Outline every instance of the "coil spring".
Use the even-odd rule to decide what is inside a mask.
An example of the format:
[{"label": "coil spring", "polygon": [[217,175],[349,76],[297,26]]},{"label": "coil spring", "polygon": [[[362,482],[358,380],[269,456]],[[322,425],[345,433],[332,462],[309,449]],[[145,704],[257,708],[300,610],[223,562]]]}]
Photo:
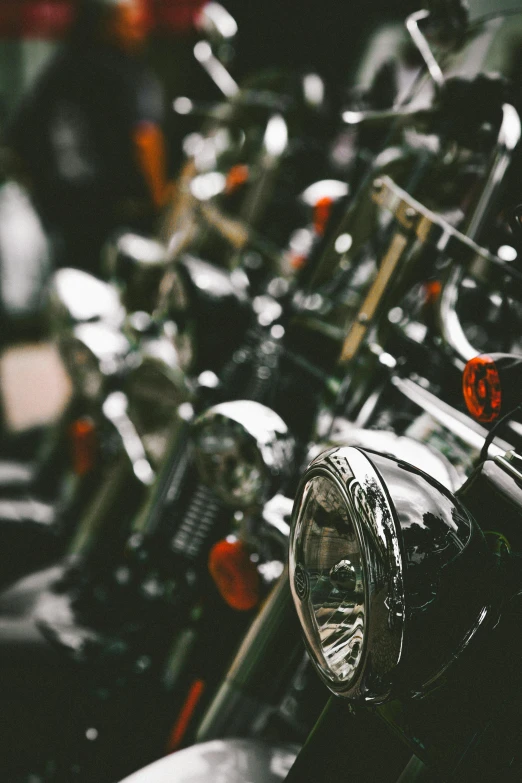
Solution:
[{"label": "coil spring", "polygon": [[181,523],[172,538],[170,544],[172,551],[194,561],[200,556],[217,521],[221,510],[221,505],[211,489],[204,485],[199,483],[191,497],[188,507],[182,517]]}]

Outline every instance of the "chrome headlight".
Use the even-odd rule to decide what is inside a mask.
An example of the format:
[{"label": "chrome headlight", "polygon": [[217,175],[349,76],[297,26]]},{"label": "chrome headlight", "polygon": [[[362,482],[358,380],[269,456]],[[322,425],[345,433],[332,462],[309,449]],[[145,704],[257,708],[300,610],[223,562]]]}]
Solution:
[{"label": "chrome headlight", "polygon": [[184,371],[196,374],[206,369],[217,370],[224,360],[229,357],[241,340],[251,315],[251,311],[245,290],[245,282],[240,274],[230,273],[186,253],[165,276],[161,286],[160,309],[164,318],[174,323],[173,339],[179,358],[180,364]]},{"label": "chrome headlight", "polygon": [[492,586],[496,564],[476,523],[453,495],[430,476],[401,461],[349,447],[339,447],[324,452],[310,464],[299,487],[294,508],[290,545],[290,579],[291,589],[311,656],[323,680],[334,693],[355,700],[380,703],[400,689],[421,693],[435,681],[476,634],[490,615]]},{"label": "chrome headlight", "polygon": [[278,490],[291,465],[294,448],[294,443],[283,420],[272,410],[256,402],[244,400],[219,404],[212,407],[195,421],[193,433],[197,465],[203,481],[208,484],[223,501],[235,508],[246,508],[261,504],[265,499]]},{"label": "chrome headlight", "polygon": [[119,300],[118,294],[112,286],[81,270],[70,268],[64,268],[57,271],[53,276],[49,290],[49,313],[53,328],[59,335],[62,330],[78,324],[102,320],[117,326],[122,323],[125,314]]},{"label": "chrome headlight", "polygon": [[129,232],[124,232],[109,239],[102,250],[103,261],[109,276],[119,290],[121,301],[127,312],[139,311],[152,312],[157,301],[159,287],[167,262],[167,252],[165,246],[156,240]]},{"label": "chrome headlight", "polygon": [[172,423],[179,405],[188,399],[190,395],[185,376],[178,363],[176,350],[166,338],[146,341],[140,351],[133,357],[135,364],[128,370],[125,381],[125,389],[129,402],[131,417],[136,424],[138,431],[143,434]]},{"label": "chrome headlight", "polygon": [[75,392],[87,399],[95,399],[102,393],[105,377],[116,373],[121,367],[125,357],[130,349],[129,341],[117,330],[100,323],[88,323],[76,326],[72,331],[61,336],[58,343],[61,356],[72,380]]}]

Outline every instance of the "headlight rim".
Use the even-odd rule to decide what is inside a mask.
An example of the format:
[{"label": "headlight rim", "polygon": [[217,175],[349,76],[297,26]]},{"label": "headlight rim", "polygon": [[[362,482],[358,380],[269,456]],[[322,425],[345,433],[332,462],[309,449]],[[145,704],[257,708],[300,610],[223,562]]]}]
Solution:
[{"label": "headlight rim", "polygon": [[[337,680],[319,665],[317,653],[305,632],[305,643],[322,680],[333,693],[348,699],[378,704],[387,700],[393,689],[392,676],[401,662],[404,642],[406,619],[406,605],[402,551],[402,539],[399,522],[380,473],[366,453],[355,447],[336,447],[324,451],[311,462],[302,477],[297,490],[292,517],[289,547],[290,579],[291,592],[299,615],[307,611],[304,605],[300,612],[297,602],[304,603],[297,594],[294,581],[295,569],[296,537],[302,527],[298,518],[303,515],[306,505],[306,487],[314,478],[321,477],[331,481],[341,495],[354,529],[361,554],[361,563],[363,572],[365,616],[362,653],[352,676],[348,681]],[[369,552],[376,547],[368,520],[358,508],[342,476],[341,471],[328,461],[332,454],[348,451],[353,460],[358,463],[350,482],[352,489],[363,486],[364,475],[374,481],[380,491],[388,516],[390,534],[396,538],[395,573],[388,560],[388,587],[385,598],[379,602],[375,581],[369,573]],[[380,624],[374,619],[376,610],[383,607],[388,611],[388,638],[393,650],[392,664],[377,683],[368,682],[373,672],[368,670],[368,660],[375,645],[376,626]],[[389,589],[394,582],[395,590]],[[384,630],[381,622],[380,631]]]},{"label": "headlight rim", "polygon": [[[286,424],[280,416],[269,407],[252,400],[232,400],[211,406],[196,418],[192,425],[192,435],[198,472],[202,480],[215,491],[220,500],[230,507],[243,511],[261,507],[268,498],[277,492],[276,484],[284,481],[289,461],[284,453],[286,447],[294,449],[293,439]],[[206,475],[206,468],[197,441],[207,425],[231,428],[232,437],[237,437],[234,431],[237,427],[242,432],[241,437],[255,447],[262,472],[260,488],[255,499],[247,501],[237,496],[233,497],[219,490],[214,481],[210,481]],[[256,418],[258,405],[270,418],[265,424],[270,438],[264,444],[249,423],[249,416]],[[277,453],[276,445],[287,444],[284,448]]]}]

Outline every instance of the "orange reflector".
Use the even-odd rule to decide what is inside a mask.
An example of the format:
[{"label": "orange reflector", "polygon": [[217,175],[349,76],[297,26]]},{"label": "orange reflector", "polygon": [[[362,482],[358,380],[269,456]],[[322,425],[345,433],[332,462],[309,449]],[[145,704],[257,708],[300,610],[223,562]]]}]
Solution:
[{"label": "orange reflector", "polygon": [[191,719],[202,695],[205,687],[204,681],[200,679],[196,679],[191,685],[186,699],[181,709],[177,719],[172,729],[166,748],[166,752],[170,753],[178,749],[182,743]]},{"label": "orange reflector", "polygon": [[221,540],[214,545],[210,553],[208,565],[210,573],[223,599],[231,608],[241,611],[247,611],[254,608],[260,600],[260,578],[256,567],[250,559],[248,550],[241,541],[235,541]]},{"label": "orange reflector", "polygon": [[70,425],[69,432],[72,463],[74,472],[79,476],[83,476],[90,472],[94,467],[96,463],[97,451],[97,439],[95,426],[93,420],[87,417],[83,417],[76,420]]},{"label": "orange reflector", "polygon": [[425,283],[425,304],[428,308],[436,303],[440,295],[442,288],[440,281],[436,280],[432,280]]},{"label": "orange reflector", "polygon": [[307,255],[299,254],[294,254],[290,256],[290,265],[293,269],[298,270],[302,269],[305,265],[308,259]]},{"label": "orange reflector", "polygon": [[314,207],[313,218],[313,225],[316,233],[322,236],[325,232],[328,221],[332,210],[333,200],[329,197],[323,197],[317,201]]},{"label": "orange reflector", "polygon": [[232,194],[248,181],[249,177],[249,170],[248,166],[241,164],[236,164],[227,172],[225,187],[225,192],[228,196]]},{"label": "orange reflector", "polygon": [[469,360],[464,369],[462,382],[464,399],[471,415],[480,422],[486,423],[491,422],[498,418],[501,408],[501,387],[499,374],[495,363],[491,357],[486,355],[481,355]]}]

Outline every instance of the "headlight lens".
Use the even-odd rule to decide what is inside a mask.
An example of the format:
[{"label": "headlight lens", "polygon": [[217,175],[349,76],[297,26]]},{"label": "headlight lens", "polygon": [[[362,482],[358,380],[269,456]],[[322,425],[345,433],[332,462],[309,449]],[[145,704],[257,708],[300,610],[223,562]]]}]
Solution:
[{"label": "headlight lens", "polygon": [[103,385],[103,374],[101,373],[98,360],[84,343],[73,335],[60,340],[60,352],[71,378],[76,393],[88,399],[96,399],[101,393]]},{"label": "headlight lens", "polygon": [[324,476],[316,476],[309,481],[304,491],[302,510],[296,532],[294,580],[294,589],[298,592],[301,604],[307,610],[299,612],[307,628],[307,633],[325,675],[341,681],[348,681],[352,679],[361,659],[365,628],[365,607],[362,556],[354,525],[339,490],[333,482]]},{"label": "headlight lens", "polygon": [[312,659],[325,683],[335,693],[354,700],[381,703],[400,689],[420,694],[439,678],[462,650],[468,646],[492,611],[497,562],[488,550],[481,531],[458,499],[430,476],[400,460],[346,446],[331,448],[313,460],[302,479],[294,506],[289,552],[291,589]]},{"label": "headlight lens", "polygon": [[[177,358],[175,350],[170,344],[162,340],[144,346],[139,355],[140,363],[129,370],[125,380],[125,389],[129,402],[129,415],[143,440],[147,451],[155,463],[159,464],[164,455],[172,425],[175,420],[178,407],[190,398],[190,391],[186,384],[184,374],[176,363]],[[154,350],[158,348],[171,350]]]},{"label": "headlight lens", "polygon": [[117,372],[120,368],[124,358],[130,349],[128,340],[117,330],[100,323],[88,323],[76,326],[70,333],[66,332],[59,338],[59,350],[72,380],[76,393],[81,395],[87,399],[96,399],[102,392],[105,377]]},{"label": "headlight lens", "polygon": [[268,408],[256,402],[242,400],[214,406],[196,420],[194,427],[194,440],[197,464],[202,480],[209,485],[224,502],[236,508],[247,508],[261,503],[271,492],[275,493],[287,470],[293,453],[293,442],[288,433],[286,425],[279,416]]}]

